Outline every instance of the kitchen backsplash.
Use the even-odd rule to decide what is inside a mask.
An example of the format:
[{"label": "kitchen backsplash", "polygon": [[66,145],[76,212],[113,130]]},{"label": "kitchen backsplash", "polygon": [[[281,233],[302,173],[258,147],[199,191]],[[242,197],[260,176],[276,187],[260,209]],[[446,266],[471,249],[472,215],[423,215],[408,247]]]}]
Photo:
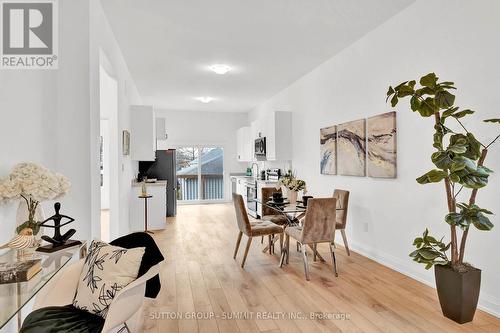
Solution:
[{"label": "kitchen backsplash", "polygon": [[[257,161],[259,162],[254,162],[259,165],[259,170],[265,170],[275,168],[279,168],[281,169],[283,174],[287,172],[289,170],[293,170],[292,167],[291,161]],[[252,162],[248,164],[248,167],[251,167],[253,162]]]}]

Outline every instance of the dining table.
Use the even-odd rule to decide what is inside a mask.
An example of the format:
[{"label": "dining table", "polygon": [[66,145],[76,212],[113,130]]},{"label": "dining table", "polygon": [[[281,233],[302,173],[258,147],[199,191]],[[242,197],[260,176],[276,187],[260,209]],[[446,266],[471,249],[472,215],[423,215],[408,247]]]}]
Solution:
[{"label": "dining table", "polygon": [[[274,211],[285,218],[286,222],[283,226],[284,230],[288,227],[301,227],[301,220],[305,215],[307,210],[307,206],[300,200],[295,203],[291,203],[288,199],[284,198],[282,200],[276,201],[273,197],[269,197],[262,200],[256,198],[254,201],[273,210]],[[274,245],[274,244],[279,238],[279,236],[275,236],[271,241],[271,244],[269,244],[261,251],[265,253],[269,250],[269,247]],[[324,258],[323,258],[310,243],[309,246],[315,254],[320,261],[325,262]],[[343,210],[343,208],[336,208],[336,210]]]}]

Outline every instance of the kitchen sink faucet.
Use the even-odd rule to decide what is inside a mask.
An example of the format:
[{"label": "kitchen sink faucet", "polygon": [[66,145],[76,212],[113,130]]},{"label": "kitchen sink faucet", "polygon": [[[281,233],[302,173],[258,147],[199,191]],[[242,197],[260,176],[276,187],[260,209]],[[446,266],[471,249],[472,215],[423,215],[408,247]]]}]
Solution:
[{"label": "kitchen sink faucet", "polygon": [[[253,162],[251,167],[252,169],[252,173],[254,177],[254,178],[258,178],[259,174],[259,167],[258,163],[254,162]],[[257,168],[257,173],[254,173],[254,166],[258,167]]]}]

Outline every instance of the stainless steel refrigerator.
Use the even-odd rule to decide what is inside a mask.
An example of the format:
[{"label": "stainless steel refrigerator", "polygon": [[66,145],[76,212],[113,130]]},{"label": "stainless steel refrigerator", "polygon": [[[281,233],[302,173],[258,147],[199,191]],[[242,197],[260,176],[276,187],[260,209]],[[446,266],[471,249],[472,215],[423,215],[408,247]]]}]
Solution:
[{"label": "stainless steel refrigerator", "polygon": [[159,180],[167,180],[166,193],[166,216],[168,217],[176,215],[177,199],[177,186],[176,163],[176,152],[173,148],[168,150],[156,150],[156,160],[153,162],[139,162],[139,174],[138,178],[141,178],[145,176],[149,179],[155,178]]}]

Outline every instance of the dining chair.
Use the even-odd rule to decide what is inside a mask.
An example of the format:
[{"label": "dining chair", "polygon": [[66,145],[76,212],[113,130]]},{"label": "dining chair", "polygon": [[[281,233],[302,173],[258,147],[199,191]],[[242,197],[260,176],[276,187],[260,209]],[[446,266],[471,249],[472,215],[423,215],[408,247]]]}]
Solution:
[{"label": "dining chair", "polygon": [[280,262],[281,267],[286,259],[287,264],[289,260],[289,252],[290,236],[301,244],[300,249],[302,253],[303,257],[306,280],[309,280],[309,269],[306,249],[308,245],[316,248],[315,244],[328,242],[332,258],[333,270],[336,276],[338,276],[337,270],[335,253],[332,245],[334,237],[336,224],[336,198],[316,198],[309,199],[307,209],[301,226],[289,226],[284,229],[285,237],[285,243]]},{"label": "dining chair", "polygon": [[346,190],[336,189],[334,191],[333,197],[337,199],[336,224],[336,230],[340,230],[343,239],[344,245],[346,251],[348,256],[350,256],[350,252],[346,235],[345,231],[347,220],[348,208],[349,198],[350,192]]},{"label": "dining chair", "polygon": [[238,236],[234,252],[233,259],[236,259],[239,247],[243,234],[245,234],[248,238],[241,266],[243,268],[245,263],[252,240],[253,237],[268,236],[283,233],[283,227],[269,221],[257,221],[250,223],[249,218],[244,203],[243,197],[239,194],[233,193],[233,202],[235,209],[236,217],[239,230]]},{"label": "dining chair", "polygon": [[[276,224],[281,226],[287,224],[287,219],[281,214],[277,212],[277,211],[266,205],[262,204],[261,215],[261,219],[266,221],[270,221]],[[262,187],[261,194],[262,202],[266,202],[276,191],[281,193],[281,189],[277,189],[274,187]],[[283,242],[283,234],[280,234],[280,249],[282,248]],[[274,252],[274,243],[272,243],[272,252]],[[261,239],[261,243],[263,243],[263,236]]]}]

